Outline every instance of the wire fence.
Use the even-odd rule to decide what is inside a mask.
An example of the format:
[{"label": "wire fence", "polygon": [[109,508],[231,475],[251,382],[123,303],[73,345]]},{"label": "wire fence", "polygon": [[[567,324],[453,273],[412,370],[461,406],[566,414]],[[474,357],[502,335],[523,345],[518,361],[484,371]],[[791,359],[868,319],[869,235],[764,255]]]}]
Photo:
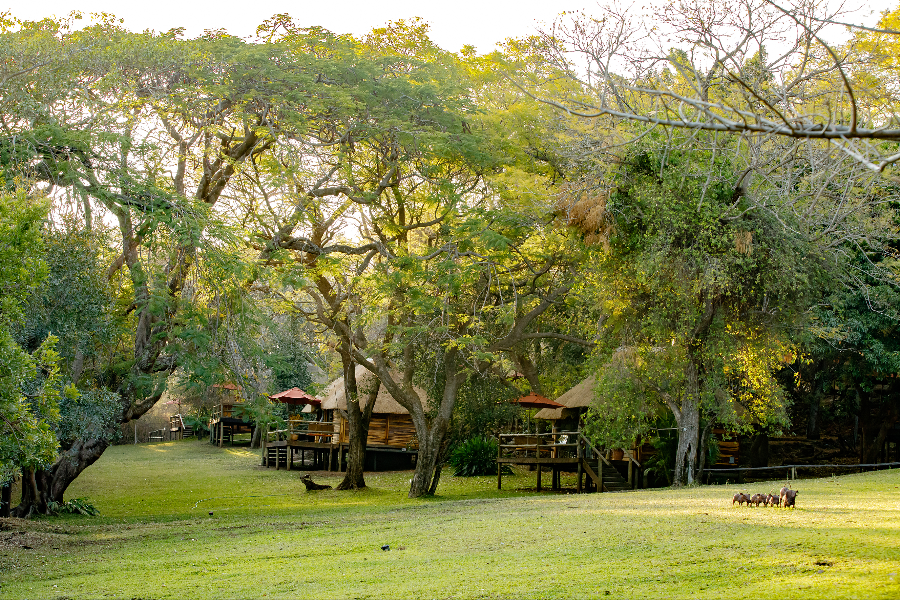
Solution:
[{"label": "wire fence", "polygon": [[900,462],[886,462],[884,463],[831,464],[795,464],[759,467],[705,468],[703,474],[708,483],[709,475],[718,474],[734,474],[743,479],[745,473],[749,472],[752,477],[752,472],[773,471],[781,471],[786,473],[786,479],[797,479],[797,475],[798,469],[869,469],[873,470],[890,469],[900,466]]}]

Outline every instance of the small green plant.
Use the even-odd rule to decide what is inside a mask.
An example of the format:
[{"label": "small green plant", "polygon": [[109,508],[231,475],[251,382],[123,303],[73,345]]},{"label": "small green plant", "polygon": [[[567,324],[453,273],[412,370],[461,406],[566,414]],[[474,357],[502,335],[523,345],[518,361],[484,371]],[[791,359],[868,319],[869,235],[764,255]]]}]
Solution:
[{"label": "small green plant", "polygon": [[182,419],[185,426],[191,428],[193,431],[195,436],[202,437],[209,434],[209,426],[208,428],[209,415],[198,412],[184,415]]},{"label": "small green plant", "polygon": [[[497,474],[497,452],[498,448],[497,441],[490,438],[478,436],[469,439],[456,446],[451,453],[449,461],[450,465],[454,467],[454,476],[468,476],[493,475]],[[504,474],[510,472],[509,466],[504,465]]]},{"label": "small green plant", "polygon": [[60,503],[50,501],[47,506],[53,514],[78,514],[88,516],[96,516],[100,514],[98,509],[86,498],[76,498]]}]

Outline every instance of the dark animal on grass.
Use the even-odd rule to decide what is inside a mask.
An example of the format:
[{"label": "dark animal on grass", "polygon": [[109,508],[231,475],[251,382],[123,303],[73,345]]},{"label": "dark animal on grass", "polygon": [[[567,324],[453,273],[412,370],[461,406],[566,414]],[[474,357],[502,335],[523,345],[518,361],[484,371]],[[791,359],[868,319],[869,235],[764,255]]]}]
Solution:
[{"label": "dark animal on grass", "polygon": [[770,494],[767,497],[767,504],[770,506],[780,506],[780,497]]},{"label": "dark animal on grass", "polygon": [[307,491],[312,491],[319,490],[330,489],[333,487],[331,485],[315,483],[311,478],[311,476],[307,474],[302,477],[301,480],[306,487]]},{"label": "dark animal on grass", "polygon": [[736,501],[739,505],[743,505],[746,502],[749,506],[750,500],[749,494],[738,493],[733,496],[733,506]]},{"label": "dark animal on grass", "polygon": [[754,494],[750,500],[751,505],[758,507],[761,502],[765,506],[767,498],[766,494]]},{"label": "dark animal on grass", "polygon": [[783,487],[780,492],[780,497],[781,503],[784,508],[795,508],[795,503],[796,497],[799,491],[791,489],[787,487]]}]

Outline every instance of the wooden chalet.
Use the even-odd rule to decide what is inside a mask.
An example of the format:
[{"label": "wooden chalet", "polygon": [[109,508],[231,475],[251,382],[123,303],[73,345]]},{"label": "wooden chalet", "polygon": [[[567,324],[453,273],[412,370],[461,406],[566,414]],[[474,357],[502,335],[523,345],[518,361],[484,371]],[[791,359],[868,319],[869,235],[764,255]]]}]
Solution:
[{"label": "wooden chalet", "polygon": [[554,401],[563,406],[559,408],[543,408],[534,415],[534,419],[544,419],[552,422],[552,431],[580,431],[582,418],[594,400],[594,389],[597,385],[595,376],[590,376],[567,391]]},{"label": "wooden chalet", "polygon": [[[383,470],[412,468],[417,454],[418,443],[414,425],[408,411],[398,403],[382,384],[375,400],[367,439],[366,470]],[[349,444],[348,422],[346,417],[347,401],[344,386],[344,380],[342,376],[330,384],[322,393],[323,398],[322,407],[325,421],[334,422],[334,432],[337,442],[342,445]],[[360,402],[367,402],[369,394],[376,382],[375,376],[362,366],[356,366],[356,376]],[[414,389],[422,397],[426,396],[423,389]]]},{"label": "wooden chalet", "polygon": [[[321,393],[322,399],[313,397],[300,390],[289,390],[272,396],[272,401],[306,405],[290,417],[286,430],[268,431],[264,437],[263,464],[292,468],[295,456],[299,454],[301,465],[306,465],[307,452],[312,456],[312,468],[332,470],[344,470],[349,446],[349,430],[346,412],[347,404],[343,377],[330,383]],[[417,442],[414,425],[408,412],[382,386],[376,398],[368,433],[365,467],[367,471],[408,469],[413,467],[417,456]],[[368,392],[376,381],[374,375],[360,365],[355,373],[362,403],[368,401]],[[417,389],[417,393],[424,394],[423,390]]]},{"label": "wooden chalet", "polygon": [[239,413],[239,406],[244,402],[241,393],[242,387],[230,383],[216,384],[212,388],[219,393],[219,401],[209,421],[210,442],[221,447],[226,441],[233,443],[234,435],[253,432],[254,423],[246,420]]},{"label": "wooden chalet", "polygon": [[[596,402],[594,391],[597,382],[595,376],[589,376],[558,397],[555,402],[562,406],[555,408],[543,408],[534,415],[534,419],[544,419],[552,422],[552,434],[546,434],[553,440],[570,438],[577,434],[580,439],[582,420],[589,407]],[[600,454],[591,446],[595,468],[599,470],[600,478],[604,480],[602,485],[595,486],[594,490],[610,490],[627,489],[636,485],[639,479],[646,486],[641,463],[645,447],[637,447],[626,450],[622,449],[606,449]],[[553,481],[558,482],[558,471],[572,469],[565,461],[556,463],[552,460],[546,463],[553,470]],[[542,447],[546,451],[554,447],[563,448],[558,441],[549,444],[545,442]],[[529,438],[523,446],[529,446],[534,442]],[[608,467],[603,474],[601,463],[605,463]],[[541,462],[533,463],[527,461],[520,464],[536,464],[540,467]],[[517,440],[510,445],[523,444],[522,440]],[[557,450],[550,458],[556,458]],[[508,458],[505,462],[515,462]],[[590,444],[584,439],[583,444]],[[513,455],[522,454],[514,451]],[[621,481],[627,481],[627,485]]]}]

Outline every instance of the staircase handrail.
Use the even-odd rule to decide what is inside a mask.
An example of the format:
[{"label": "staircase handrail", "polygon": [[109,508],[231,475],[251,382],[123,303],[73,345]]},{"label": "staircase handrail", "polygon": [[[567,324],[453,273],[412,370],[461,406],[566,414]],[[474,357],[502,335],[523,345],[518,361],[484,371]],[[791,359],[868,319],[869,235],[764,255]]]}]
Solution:
[{"label": "staircase handrail", "polygon": [[629,450],[623,450],[623,453],[629,457],[629,458],[639,469],[642,468],[640,463]]},{"label": "staircase handrail", "polygon": [[587,445],[598,457],[606,465],[612,468],[612,464],[606,459],[603,453],[596,449],[587,437],[582,434],[581,430],[576,433],[579,435],[580,439],[584,441]]}]

